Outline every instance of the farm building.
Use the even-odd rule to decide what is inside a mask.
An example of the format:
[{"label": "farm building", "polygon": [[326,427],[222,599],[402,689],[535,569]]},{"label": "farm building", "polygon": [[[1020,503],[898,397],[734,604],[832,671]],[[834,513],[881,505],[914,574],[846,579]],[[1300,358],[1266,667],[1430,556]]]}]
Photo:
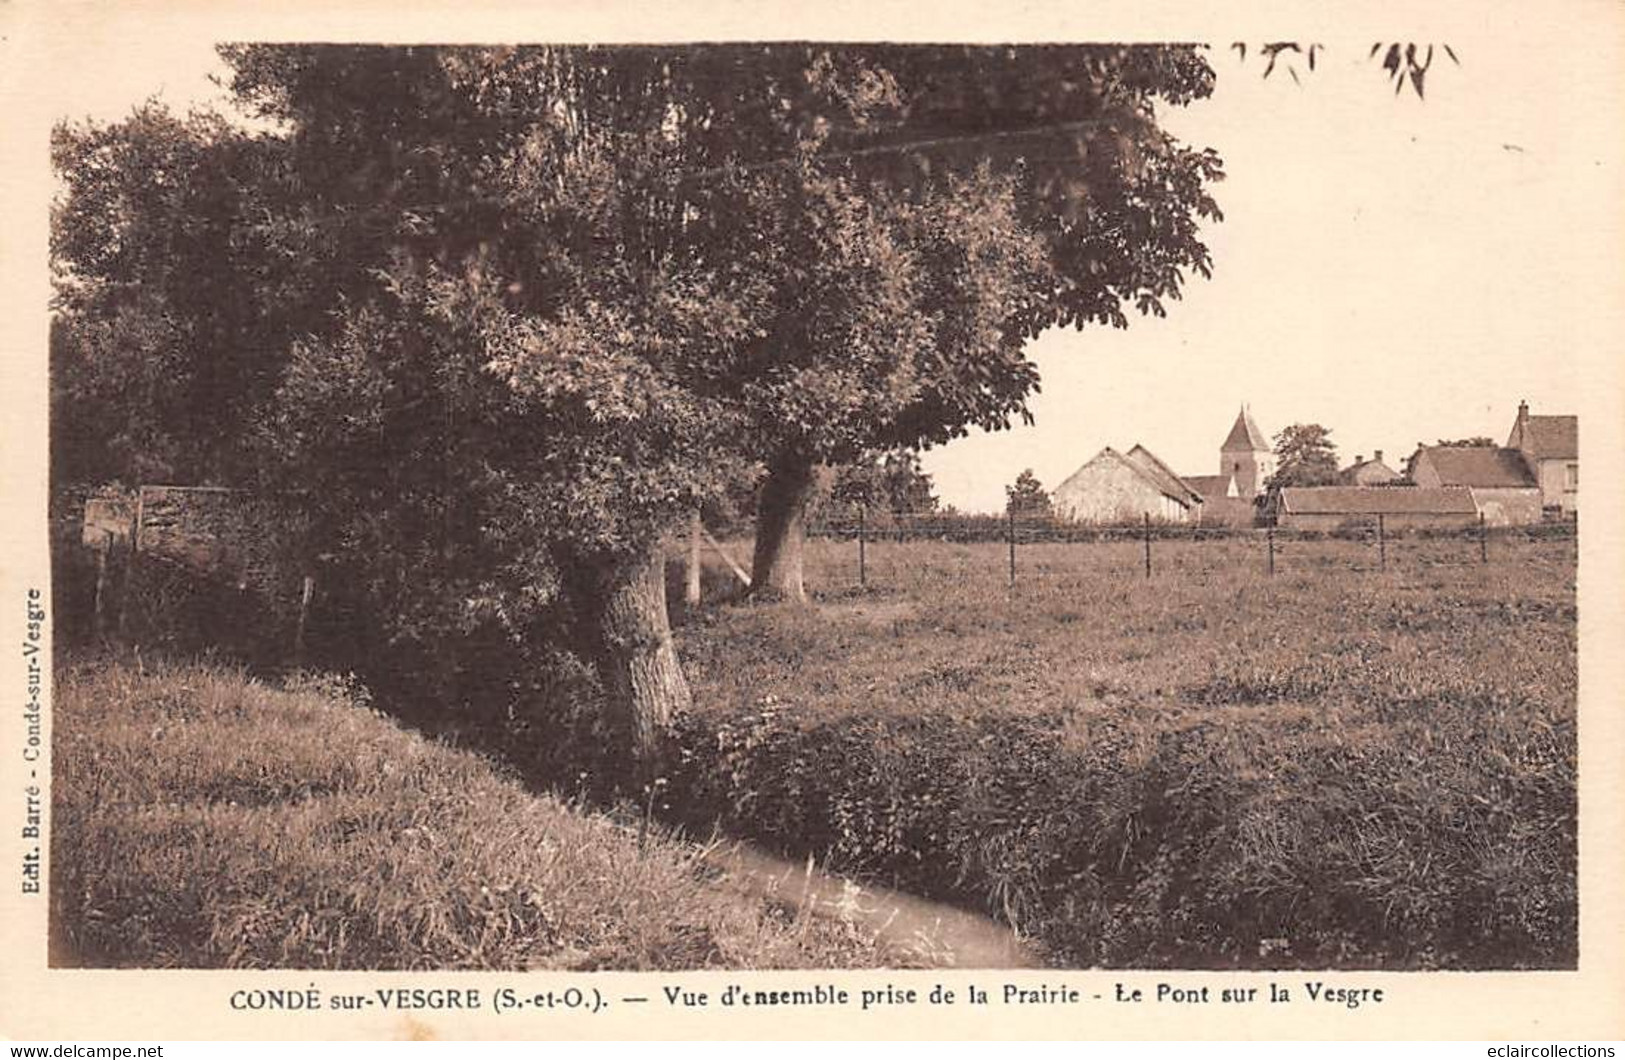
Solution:
[{"label": "farm building", "polygon": [[1411,479],[1421,489],[1467,488],[1476,507],[1490,525],[1500,526],[1536,524],[1542,517],[1541,493],[1534,473],[1523,454],[1517,449],[1485,446],[1421,446],[1411,460]]},{"label": "farm building", "polygon": [[1233,476],[1229,474],[1208,476],[1183,476],[1184,483],[1202,497],[1200,523],[1204,526],[1251,526],[1255,519],[1256,510],[1253,502],[1240,496]]},{"label": "farm building", "polygon": [[1239,499],[1234,479],[1231,475],[1215,475],[1211,476],[1182,476],[1183,482],[1193,490],[1203,497],[1204,502],[1226,499]]},{"label": "farm building", "polygon": [[1366,461],[1363,456],[1357,455],[1353,464],[1339,473],[1339,484],[1347,486],[1381,486],[1390,485],[1401,481],[1402,476],[1384,462],[1382,450],[1376,450],[1372,458]]},{"label": "farm building", "polygon": [[1578,472],[1578,417],[1573,415],[1530,415],[1527,402],[1521,402],[1506,447],[1520,452],[1535,478],[1543,508],[1557,511],[1566,516],[1577,514]]},{"label": "farm building", "polygon": [[1469,489],[1462,487],[1423,488],[1402,486],[1384,487],[1330,486],[1326,487],[1287,487],[1280,490],[1273,507],[1277,525],[1308,530],[1327,531],[1374,525],[1380,516],[1387,529],[1464,527],[1475,524],[1478,518],[1478,508]]},{"label": "farm building", "polygon": [[1202,497],[1140,444],[1125,454],[1109,447],[1103,449],[1053,490],[1052,501],[1057,515],[1077,522],[1100,523],[1138,522],[1148,516],[1155,521],[1169,523],[1190,523],[1199,521]]},{"label": "farm building", "polygon": [[1245,405],[1220,448],[1220,474],[1182,477],[1142,445],[1137,444],[1125,454],[1107,446],[1058,487],[1052,496],[1056,514],[1074,521],[1101,523],[1139,521],[1148,516],[1160,522],[1200,524],[1206,526],[1252,526],[1255,520],[1254,500],[1274,468],[1273,453]]}]

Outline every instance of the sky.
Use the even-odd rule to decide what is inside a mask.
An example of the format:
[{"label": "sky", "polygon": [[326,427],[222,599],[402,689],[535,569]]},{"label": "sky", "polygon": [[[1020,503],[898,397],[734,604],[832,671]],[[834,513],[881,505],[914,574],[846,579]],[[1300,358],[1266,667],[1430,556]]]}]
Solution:
[{"label": "sky", "polygon": [[[1219,151],[1228,175],[1214,191],[1226,218],[1204,232],[1214,258],[1214,279],[1193,278],[1165,319],[1132,316],[1128,330],[1050,331],[1030,345],[1043,386],[1030,403],[1034,424],[958,440],[923,455],[942,501],[970,511],[1002,509],[1004,487],[1027,467],[1052,488],[1101,448],[1143,444],[1184,475],[1217,473],[1219,445],[1244,402],[1269,436],[1292,422],[1329,426],[1344,464],[1380,449],[1396,469],[1419,441],[1482,435],[1504,440],[1521,399],[1536,413],[1578,413],[1587,357],[1618,357],[1620,244],[1625,237],[1619,143],[1620,46],[1511,25],[1508,30],[1456,36],[1459,67],[1438,55],[1424,102],[1408,89],[1396,96],[1364,39],[1327,39],[1318,68],[1295,84],[1282,68],[1266,81],[1255,54],[1244,62],[1226,48],[1212,50],[1218,85],[1211,100],[1165,111],[1164,124],[1182,140]],[[120,43],[118,22],[95,23],[64,36],[39,60],[59,69],[98,68],[98,76],[64,79],[53,88],[56,116],[116,119],[153,94],[178,109],[223,98],[208,76],[222,71],[206,36],[175,39],[162,48],[124,50],[117,64],[96,64]]]},{"label": "sky", "polygon": [[1195,278],[1165,319],[1135,317],[1127,330],[1051,331],[1032,344],[1043,390],[1029,405],[1035,424],[956,441],[924,457],[944,500],[971,511],[1003,507],[1003,487],[1027,466],[1051,489],[1103,447],[1145,445],[1182,474],[1218,474],[1218,449],[1244,402],[1268,436],[1295,422],[1327,426],[1345,464],[1379,450],[1396,470],[1418,443],[1485,434],[1504,443],[1521,399],[1536,413],[1578,413],[1583,353],[1618,349],[1617,301],[1599,297],[1599,287],[1618,282],[1618,152],[1591,124],[1562,121],[1563,112],[1592,88],[1583,66],[1533,86],[1514,54],[1465,51],[1460,68],[1445,63],[1431,71],[1426,101],[1407,91],[1396,97],[1365,46],[1349,43],[1296,85],[1279,70],[1267,81],[1231,52],[1212,56],[1218,83],[1212,99],[1167,114],[1165,124],[1181,139],[1219,151],[1228,175],[1214,191],[1226,219],[1204,232],[1215,261],[1212,281]]}]

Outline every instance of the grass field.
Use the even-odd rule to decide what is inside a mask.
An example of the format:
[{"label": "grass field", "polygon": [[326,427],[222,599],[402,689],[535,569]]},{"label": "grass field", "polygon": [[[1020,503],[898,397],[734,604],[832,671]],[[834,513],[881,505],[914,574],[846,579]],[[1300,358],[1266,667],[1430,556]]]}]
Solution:
[{"label": "grass field", "polygon": [[810,542],[808,581],[820,603],[806,609],[725,605],[701,609],[680,630],[703,724],[728,746],[705,760],[713,802],[734,827],[780,845],[826,847],[835,862],[992,910],[1049,944],[1056,963],[1107,965],[1469,967],[1570,966],[1575,960],[1575,541],[1492,537],[1487,565],[1471,540],[1410,538],[1390,542],[1386,572],[1370,544],[1329,539],[1285,542],[1272,579],[1259,541],[1156,542],[1154,578],[1145,579],[1139,543],[1023,546],[1016,586],[1007,585],[1005,545],[883,542],[868,549],[869,590],[858,590],[855,543]]},{"label": "grass field", "polygon": [[[1576,682],[1575,559],[1573,540],[1497,539],[1493,564],[1478,564],[1476,545],[1453,538],[1390,541],[1390,567],[1379,573],[1372,545],[1332,539],[1281,542],[1277,576],[1270,578],[1259,542],[1232,539],[1206,542],[1156,541],[1153,578],[1144,578],[1142,546],[1136,542],[1022,546],[1016,586],[1009,586],[1004,544],[870,543],[867,590],[856,586],[856,545],[825,540],[809,542],[807,581],[820,606],[805,610],[735,606],[706,610],[690,628],[684,647],[706,704],[732,704],[756,691],[793,699],[806,710],[842,712],[857,709],[999,714],[1060,708],[1084,718],[1119,708],[1235,720],[1234,707],[1290,704],[1383,711],[1383,705],[1494,692],[1506,701],[1536,705],[1555,719],[1573,715]],[[1425,715],[1387,718],[1423,725]]]},{"label": "grass field", "polygon": [[[741,604],[724,568],[707,569],[708,603],[677,618],[680,647],[695,695],[661,794],[671,823],[706,838],[713,828],[901,890],[995,916],[1018,930],[1033,956],[1059,967],[1564,968],[1577,961],[1575,541],[1494,536],[1486,565],[1472,540],[1401,537],[1381,570],[1373,544],[1335,539],[1284,540],[1273,578],[1257,538],[1157,541],[1149,580],[1139,542],[1023,545],[1012,587],[1005,544],[870,543],[867,588],[859,588],[854,542],[808,542],[812,607]],[[608,817],[529,791],[486,758],[423,739],[368,708],[365,693],[322,679],[274,690],[231,672],[192,666],[135,675],[127,666],[71,664],[57,679],[52,887],[56,963],[101,966],[489,967],[520,968],[853,967],[916,962],[855,928],[729,884],[673,834],[639,835]],[[533,786],[566,789],[595,752],[577,736],[536,726],[466,735],[525,769]]]},{"label": "grass field", "polygon": [[703,867],[693,846],[652,834],[647,841],[606,819],[527,792],[482,758],[426,741],[355,701],[355,693],[325,681],[283,692],[227,671],[190,665],[140,676],[124,665],[73,666],[59,675],[55,700],[54,822],[51,869],[53,964],[106,967],[487,968],[638,968],[868,966],[899,961],[845,924],[783,908],[728,888]]}]

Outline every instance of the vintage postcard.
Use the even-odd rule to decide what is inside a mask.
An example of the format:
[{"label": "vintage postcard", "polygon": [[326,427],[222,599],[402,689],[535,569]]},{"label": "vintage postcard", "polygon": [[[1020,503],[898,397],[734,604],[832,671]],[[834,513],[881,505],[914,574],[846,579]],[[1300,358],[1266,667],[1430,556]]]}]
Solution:
[{"label": "vintage postcard", "polygon": [[0,734],[4,1036],[24,1040],[743,1037],[1610,1040],[1625,1037],[1625,717],[1619,708],[1625,393],[1625,8],[1577,1],[1536,17],[1511,3],[1307,16],[1046,3],[1019,7],[632,5],[14,5],[0,11],[4,119],[5,669],[14,701]]}]

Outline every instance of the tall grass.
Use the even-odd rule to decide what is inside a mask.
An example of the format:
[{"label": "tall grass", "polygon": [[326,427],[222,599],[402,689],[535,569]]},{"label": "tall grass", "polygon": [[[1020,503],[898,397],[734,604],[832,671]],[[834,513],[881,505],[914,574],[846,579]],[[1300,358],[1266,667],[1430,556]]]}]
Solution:
[{"label": "tall grass", "polygon": [[[1281,541],[1274,578],[1257,537],[1154,542],[1155,576],[1145,579],[1140,542],[1023,545],[1011,587],[1002,543],[870,542],[867,589],[858,587],[855,542],[808,542],[809,608],[729,602],[729,574],[708,569],[706,606],[679,610],[679,639],[695,695],[661,799],[679,821],[708,835],[711,825],[918,893],[993,913],[1039,941],[1052,963],[1069,966],[1487,968],[1572,967],[1577,959],[1575,542],[1504,534],[1484,565],[1472,540],[1418,536],[1389,541],[1386,570],[1372,541],[1302,538]],[[53,907],[70,955],[94,964],[356,967],[847,966],[899,960],[838,925],[798,919],[714,886],[682,845],[658,837],[644,846],[612,822],[527,793],[482,759],[421,740],[357,705],[345,688],[268,689],[227,673],[188,667],[141,678],[107,666],[71,671],[59,680]],[[582,778],[607,769],[582,683],[537,673],[530,701],[466,711],[468,734],[564,790],[598,791]]]},{"label": "tall grass", "polygon": [[825,590],[818,608],[716,607],[693,617],[681,633],[696,685],[697,714],[685,734],[690,761],[677,785],[695,810],[772,844],[814,852],[914,890],[984,907],[1046,942],[1056,963],[1159,966],[1570,967],[1576,959],[1576,644],[1573,541],[1505,538],[1485,566],[1470,542],[1413,538],[1392,544],[1386,572],[1368,543],[1328,540],[1291,542],[1271,579],[1252,540],[1159,543],[1157,573],[1147,581],[1136,544],[1046,545],[1023,549],[1018,584],[1007,586],[1001,545],[910,542],[870,546],[870,590],[857,592],[851,543],[811,543],[808,582]]},{"label": "tall grass", "polygon": [[51,879],[54,963],[95,966],[372,968],[630,968],[867,966],[893,959],[839,923],[811,920],[729,889],[704,869],[693,847],[659,835],[641,837],[609,820],[527,792],[483,758],[426,741],[369,709],[360,690],[332,680],[306,680],[279,691],[218,668],[180,665],[143,676],[118,664],[67,667],[57,682]]}]

